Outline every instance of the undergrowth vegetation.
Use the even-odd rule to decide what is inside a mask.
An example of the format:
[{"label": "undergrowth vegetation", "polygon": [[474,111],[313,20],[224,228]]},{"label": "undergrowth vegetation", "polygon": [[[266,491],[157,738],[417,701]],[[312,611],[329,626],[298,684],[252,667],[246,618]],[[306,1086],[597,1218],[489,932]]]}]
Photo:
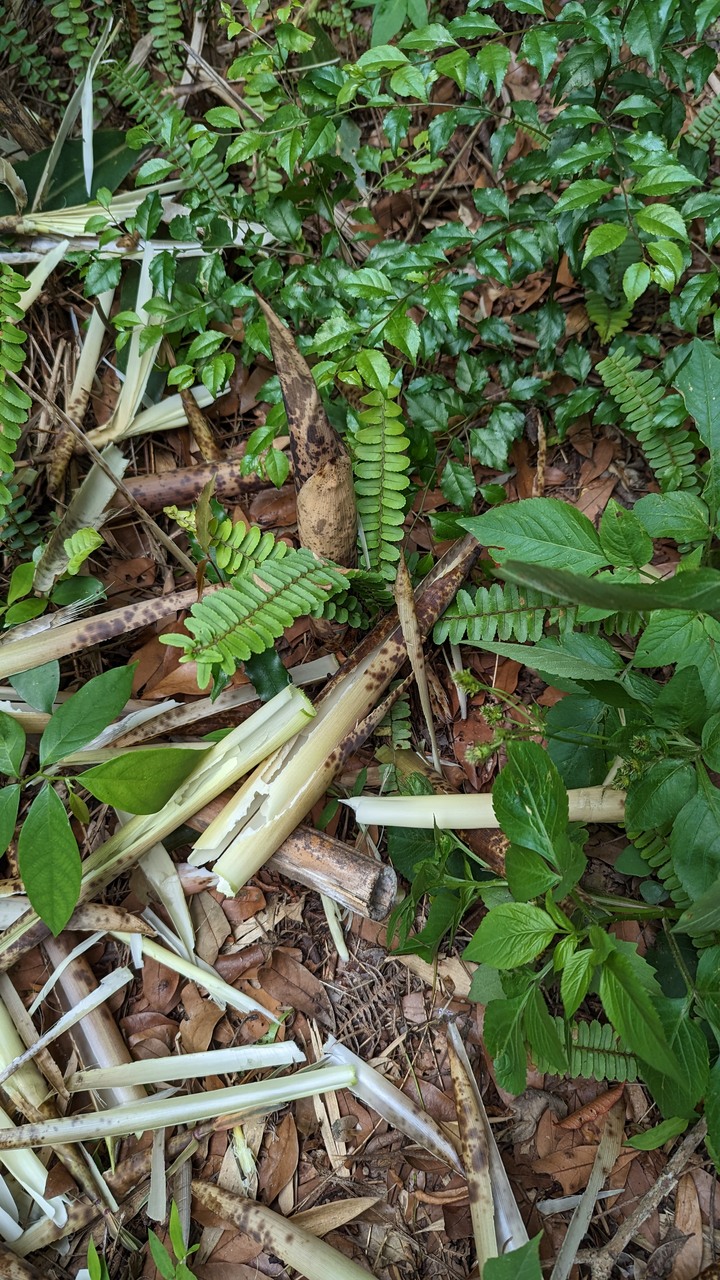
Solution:
[{"label": "undergrowth vegetation", "polygon": [[[83,574],[99,545],[68,543],[51,593],[32,584],[53,529],[37,485],[26,358],[23,247],[67,240],[61,269],[111,338],[124,386],[109,421],[89,436],[100,448],[185,422],[188,393],[205,410],[246,370],[264,369],[262,422],[245,433],[241,472],[281,488],[288,478],[288,416],[261,298],[291,330],[352,464],[359,530],[357,567],[345,567],[236,519],[207,493],[193,510],[167,509],[164,528],[184,539],[199,578],[216,586],[164,640],[197,666],[198,686],[219,693],[242,665],[273,694],[286,678],[274,645],[300,617],[366,630],[389,609],[404,541],[422,519],[427,535],[406,558],[416,584],[435,562],[437,546],[470,532],[483,548],[479,567],[434,627],[465,697],[480,698],[489,734],[467,757],[493,777],[493,809],[508,843],[502,876],[450,830],[405,827],[389,829],[388,854],[410,888],[392,918],[396,946],[430,959],[463,935],[498,1084],[515,1095],[525,1089],[528,1061],[544,1072],[646,1082],[660,1117],[636,1142],[649,1148],[683,1131],[705,1106],[712,1157],[720,1160],[720,576],[716,566],[720,487],[720,194],[717,56],[720,0],[505,0],[501,3],[380,0],[375,4],[206,5],[203,15],[226,62],[220,71],[187,52],[184,10],[173,0],[134,5],[112,31],[116,5],[54,0],[43,8],[65,61],[60,73],[37,17],[12,7],[0,26],[0,58],[27,102],[39,92],[43,127],[80,123],[77,137],[41,154],[9,152],[0,199],[0,520],[11,581],[1,620],[10,640],[49,607],[85,607],[100,585]],[[56,767],[111,723],[131,691],[108,671],[56,710],[42,734],[37,768],[27,765],[25,734],[0,711],[3,849],[14,843],[30,900],[55,931],[65,926],[79,892],[81,865],[75,829],[89,817],[82,791],[124,809],[162,806],[191,766],[180,750],[161,787],[145,796],[141,776],[157,762],[118,758],[59,780]],[[542,488],[545,453],[569,448],[579,428],[619,441],[627,466],[597,521]],[[612,868],[626,888],[607,893],[589,874],[589,831],[569,820],[567,790],[602,786],[626,792],[624,847]],[[375,735],[387,790],[431,795],[437,780],[397,764],[396,753],[424,744],[424,729],[401,700]],[[516,697],[497,690],[472,662],[476,649],[530,670]],[[58,665],[12,676],[31,706],[52,710]],[[539,455],[535,495],[507,500],[527,440]],[[634,941],[615,926],[635,921]]]}]

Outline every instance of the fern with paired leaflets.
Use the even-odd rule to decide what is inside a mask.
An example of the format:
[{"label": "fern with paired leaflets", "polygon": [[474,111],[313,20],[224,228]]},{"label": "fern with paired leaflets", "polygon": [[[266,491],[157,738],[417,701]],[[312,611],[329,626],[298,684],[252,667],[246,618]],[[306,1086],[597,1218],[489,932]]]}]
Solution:
[{"label": "fern with paired leaflets", "polygon": [[490,642],[497,638],[504,641],[514,639],[521,643],[540,640],[547,622],[557,621],[564,632],[573,627],[574,610],[549,605],[546,598],[530,588],[524,590],[513,584],[494,583],[488,588],[479,586],[474,597],[468,591],[460,590],[452,603],[435,626],[433,636],[436,645],[448,640],[453,644]]},{"label": "fern with paired leaflets", "polygon": [[625,424],[638,439],[650,467],[664,490],[686,489],[694,493],[699,487],[693,438],[682,425],[687,413],[679,396],[666,396],[660,380],[649,370],[639,368],[641,357],[628,355],[623,349],[608,356],[597,366],[597,370],[625,417]]},{"label": "fern with paired leaflets", "polygon": [[128,145],[138,150],[151,143],[161,151],[162,155],[144,162],[136,176],[139,185],[161,182],[178,170],[182,178],[184,193],[190,193],[204,204],[209,204],[219,213],[230,214],[232,186],[223,162],[216,150],[218,135],[188,118],[182,109],[172,102],[159,84],[155,83],[144,68],[114,65],[107,73],[109,87],[119,101],[139,123],[127,136]]},{"label": "fern with paired leaflets", "polygon": [[15,382],[13,376],[20,372],[25,358],[24,344],[27,337],[18,324],[24,319],[24,312],[17,302],[26,287],[26,280],[5,263],[0,263],[0,521],[15,497],[9,485],[13,470],[13,456],[32,403],[30,397]]},{"label": "fern with paired leaflets", "polygon": [[408,453],[409,443],[400,407],[396,402],[398,389],[390,385],[385,391],[373,390],[361,398],[365,408],[358,416],[358,424],[351,436],[358,516],[366,549],[369,569],[376,570],[386,579],[394,580],[407,503],[406,492],[411,484],[408,474],[410,463]]}]

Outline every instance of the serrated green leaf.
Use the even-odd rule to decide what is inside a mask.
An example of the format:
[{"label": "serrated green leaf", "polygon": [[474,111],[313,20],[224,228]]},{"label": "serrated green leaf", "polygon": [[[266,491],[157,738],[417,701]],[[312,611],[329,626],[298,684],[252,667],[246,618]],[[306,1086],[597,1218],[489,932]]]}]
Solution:
[{"label": "serrated green leaf", "polygon": [[540,1234],[527,1243],[501,1256],[486,1259],[483,1270],[483,1280],[543,1280],[543,1273],[539,1257]]},{"label": "serrated green leaf", "polygon": [[638,262],[630,265],[625,271],[623,277],[623,291],[628,301],[632,305],[644,294],[651,282],[651,271],[645,262]]},{"label": "serrated green leaf", "polygon": [[674,821],[683,807],[693,796],[697,787],[697,776],[694,766],[683,758],[674,759],[670,758],[661,760],[651,766],[641,778],[631,781],[627,789],[626,810],[626,822],[630,831],[648,831]]},{"label": "serrated green leaf", "polygon": [[464,952],[464,958],[487,964],[498,969],[509,969],[516,968],[533,960],[547,948],[557,932],[557,926],[546,911],[527,903],[503,903],[492,908],[481,923]]},{"label": "serrated green leaf", "polygon": [[522,996],[491,1001],[486,1007],[483,1025],[483,1034],[486,1046],[492,1056],[497,1081],[501,1086],[517,1096],[525,1090],[527,1079],[527,1058],[522,1028],[525,1000]]},{"label": "serrated green leaf", "polygon": [[644,529],[641,522],[634,513],[621,506],[614,499],[610,499],[601,519],[599,533],[603,551],[612,565],[619,567],[633,567],[640,568],[649,563],[652,557],[653,549],[652,541]]},{"label": "serrated green leaf", "polygon": [[593,259],[614,251],[621,246],[628,237],[628,227],[614,223],[607,223],[593,228],[588,236],[582,261],[583,266],[587,265]]},{"label": "serrated green leaf", "polygon": [[484,545],[502,552],[502,558],[521,558],[549,569],[560,569],[570,561],[579,572],[589,574],[607,564],[598,536],[591,522],[573,506],[552,498],[529,498],[522,501],[486,512],[480,516],[461,519],[460,524]]},{"label": "serrated green leaf", "polygon": [[695,420],[699,434],[710,455],[708,479],[704,495],[711,509],[716,515],[720,507],[720,360],[708,343],[696,338],[691,345],[690,356],[683,364],[676,378],[676,385],[684,399],[688,411]]},{"label": "serrated green leaf", "polygon": [[[506,579],[547,592],[558,598],[613,611],[624,612],[660,610],[696,611],[720,619],[720,572],[712,569],[689,570],[672,578],[650,585],[631,585],[593,580],[558,569],[545,568],[539,565],[510,560],[503,562],[498,572]],[[463,519],[460,523],[466,528],[474,522]],[[533,500],[528,499],[521,505],[526,505]],[[485,513],[494,516],[495,512]]]},{"label": "serrated green leaf", "polygon": [[628,957],[617,951],[611,951],[601,967],[599,993],[605,1011],[627,1047],[645,1061],[657,1063],[658,1068],[678,1081],[682,1080],[681,1068],[669,1047],[660,1018],[647,991],[637,978],[637,972]]}]

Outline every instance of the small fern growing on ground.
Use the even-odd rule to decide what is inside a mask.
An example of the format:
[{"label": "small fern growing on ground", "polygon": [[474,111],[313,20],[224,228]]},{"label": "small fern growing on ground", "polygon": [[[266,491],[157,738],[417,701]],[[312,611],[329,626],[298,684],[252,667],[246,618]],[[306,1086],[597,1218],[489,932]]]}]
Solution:
[{"label": "small fern growing on ground", "polygon": [[641,362],[640,356],[631,356],[621,349],[598,363],[597,370],[625,417],[625,423],[641,444],[648,463],[664,490],[688,489],[695,491],[698,487],[693,439],[687,431],[671,421],[676,409],[682,420],[686,415],[680,396],[666,396],[660,380],[650,370],[638,368]]},{"label": "small fern growing on ground", "polygon": [[181,9],[178,0],[148,0],[147,15],[149,28],[153,35],[153,52],[172,81],[177,81],[182,70],[183,62],[179,43],[183,36],[183,26]]},{"label": "small fern growing on ground", "polygon": [[389,580],[394,580],[396,566],[400,553],[397,544],[402,540],[407,491],[410,483],[408,475],[409,463],[407,438],[401,410],[395,399],[398,393],[393,386],[385,392],[374,390],[364,395],[362,402],[366,407],[359,415],[359,425],[353,436],[354,468],[358,513],[367,551],[368,568],[377,571]]},{"label": "small fern growing on ground", "polygon": [[448,639],[454,644],[465,642],[476,644],[493,641],[497,638],[503,641],[514,639],[521,643],[539,640],[552,611],[556,614],[562,630],[571,630],[575,611],[560,607],[553,610],[545,597],[529,588],[525,589],[509,584],[494,583],[489,588],[479,587],[474,597],[466,590],[459,591],[454,601],[436,625],[433,633],[435,642],[439,644]]},{"label": "small fern growing on ground", "polygon": [[15,496],[8,484],[13,471],[13,458],[23,425],[27,420],[31,404],[30,398],[16,383],[12,377],[23,367],[25,334],[18,326],[25,314],[17,303],[26,285],[25,279],[4,263],[0,266],[0,520]]}]

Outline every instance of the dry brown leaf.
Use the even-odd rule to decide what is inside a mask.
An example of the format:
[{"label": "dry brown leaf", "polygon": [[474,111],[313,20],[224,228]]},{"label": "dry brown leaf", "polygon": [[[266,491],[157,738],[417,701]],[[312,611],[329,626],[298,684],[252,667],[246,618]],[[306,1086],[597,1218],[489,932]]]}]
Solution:
[{"label": "dry brown leaf", "polygon": [[331,1003],[323,984],[301,964],[285,950],[278,948],[272,954],[270,963],[262,968],[258,976],[262,988],[283,1006],[300,1010],[310,1018],[314,1018],[324,1026],[331,1027],[334,1023]]},{"label": "dry brown leaf", "polygon": [[267,1134],[261,1150],[258,1165],[258,1177],[259,1189],[263,1200],[269,1205],[277,1199],[283,1189],[291,1182],[297,1167],[299,1156],[299,1146],[296,1126],[292,1115],[288,1113],[271,1133]]},{"label": "dry brown leaf", "polygon": [[558,1122],[558,1127],[570,1130],[580,1130],[586,1125],[596,1125],[610,1110],[623,1095],[625,1086],[621,1084],[612,1089],[602,1093],[593,1101],[587,1104]]},{"label": "dry brown leaf", "polygon": [[[550,1174],[562,1187],[565,1195],[571,1195],[584,1190],[587,1184],[597,1152],[597,1145],[580,1145],[567,1150],[559,1150],[543,1159],[535,1161],[532,1167],[536,1172]],[[642,1153],[634,1151],[623,1151],[610,1174],[610,1182],[613,1187],[619,1185],[627,1175],[627,1167]]]},{"label": "dry brown leaf", "polygon": [[178,987],[181,980],[179,975],[151,958],[145,956],[142,972],[142,991],[146,1001],[148,1009],[161,1014],[167,1013],[177,1004],[178,996]]},{"label": "dry brown leaf", "polygon": [[203,1052],[209,1048],[215,1027],[222,1017],[222,1011],[212,1000],[202,997],[195,984],[188,982],[183,989],[182,1002],[186,1016],[180,1024],[180,1036],[184,1053]]},{"label": "dry brown leaf", "polygon": [[196,939],[195,949],[198,956],[208,964],[214,965],[222,946],[231,932],[231,925],[221,905],[212,893],[205,891],[193,896],[190,902],[190,911],[195,929]]},{"label": "dry brown leaf", "polygon": [[677,1232],[687,1237],[675,1257],[669,1280],[695,1280],[702,1265],[703,1253],[702,1216],[697,1190],[691,1174],[686,1172],[681,1178],[678,1184],[675,1197],[674,1225]]}]

